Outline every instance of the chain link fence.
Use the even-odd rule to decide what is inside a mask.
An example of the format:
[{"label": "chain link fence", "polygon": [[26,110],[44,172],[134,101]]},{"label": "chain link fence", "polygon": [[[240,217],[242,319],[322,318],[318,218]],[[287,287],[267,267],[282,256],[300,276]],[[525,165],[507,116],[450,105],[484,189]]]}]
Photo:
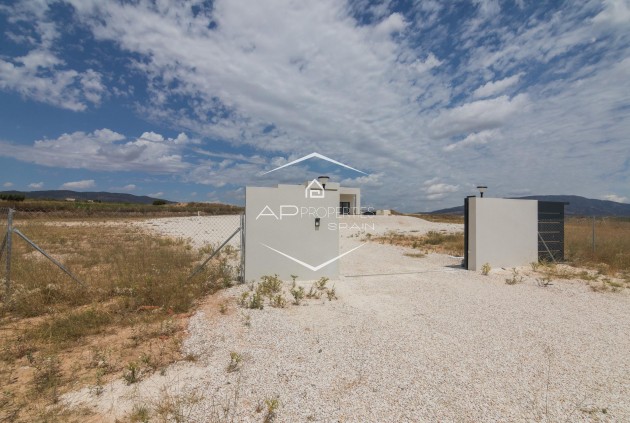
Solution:
[{"label": "chain link fence", "polygon": [[8,230],[9,208],[0,208],[0,275],[2,275],[0,278],[1,289],[5,289],[5,293],[9,289],[8,274],[11,270],[7,266],[11,263],[7,259],[8,255],[7,253],[8,245]]},{"label": "chain link fence", "polygon": [[[2,278],[3,307],[45,307],[47,303],[68,302],[100,301],[127,295],[136,306],[177,308],[183,298],[171,298],[198,292],[205,292],[230,285],[243,279],[243,217],[238,207],[190,207],[179,209],[174,206],[166,208],[112,208],[105,205],[77,205],[71,207],[41,207],[12,209],[0,207],[0,274]],[[200,290],[191,289],[190,284],[206,287]],[[75,297],[79,291],[87,298],[79,300]],[[172,291],[180,290],[184,292],[165,292],[166,287]]]}]

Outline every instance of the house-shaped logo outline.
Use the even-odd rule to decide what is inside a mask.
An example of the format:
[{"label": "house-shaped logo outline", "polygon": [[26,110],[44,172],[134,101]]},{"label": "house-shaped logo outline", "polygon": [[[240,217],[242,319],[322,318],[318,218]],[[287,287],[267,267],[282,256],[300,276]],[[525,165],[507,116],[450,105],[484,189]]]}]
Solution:
[{"label": "house-shaped logo outline", "polygon": [[[325,196],[325,192],[324,188],[320,182],[316,179],[314,179],[306,186],[305,191],[305,198],[313,198],[317,199],[324,198]],[[317,186],[313,188],[313,184],[316,184]]]}]

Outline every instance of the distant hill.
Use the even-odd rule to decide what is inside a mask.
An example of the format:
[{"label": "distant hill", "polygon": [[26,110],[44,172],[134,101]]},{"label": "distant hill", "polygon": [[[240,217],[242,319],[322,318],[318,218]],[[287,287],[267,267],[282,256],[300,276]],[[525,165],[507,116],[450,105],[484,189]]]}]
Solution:
[{"label": "distant hill", "polygon": [[[539,196],[534,196],[518,197],[518,199],[532,199],[542,201],[550,201],[567,202],[570,204],[565,207],[565,212],[567,215],[590,216],[611,216],[630,217],[630,204],[616,202],[605,200],[591,199],[579,196],[569,195],[541,195]],[[464,209],[463,204],[460,206],[437,210],[428,214],[464,214]]]},{"label": "distant hill", "polygon": [[[68,190],[46,190],[44,191],[34,191],[28,192],[24,191],[1,191],[0,194],[24,194],[27,199],[52,200],[65,200],[68,198],[72,198],[78,201],[97,201],[115,203],[146,204],[151,204],[156,200],[162,200],[157,198],[153,198],[148,196],[141,196],[125,193],[95,192],[79,192]],[[174,203],[171,201],[165,201],[168,203]]]}]

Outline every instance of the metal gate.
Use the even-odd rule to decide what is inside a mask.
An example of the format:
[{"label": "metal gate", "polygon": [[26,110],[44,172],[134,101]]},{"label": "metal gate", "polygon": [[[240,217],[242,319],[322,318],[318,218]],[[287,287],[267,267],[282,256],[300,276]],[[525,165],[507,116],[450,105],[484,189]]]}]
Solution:
[{"label": "metal gate", "polygon": [[538,201],[538,256],[540,261],[564,261],[564,207],[566,203],[560,202]]}]

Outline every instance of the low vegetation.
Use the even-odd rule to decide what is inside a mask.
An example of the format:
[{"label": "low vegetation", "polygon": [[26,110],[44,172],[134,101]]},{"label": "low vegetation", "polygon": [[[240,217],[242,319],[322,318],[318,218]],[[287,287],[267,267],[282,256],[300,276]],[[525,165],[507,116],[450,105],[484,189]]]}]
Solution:
[{"label": "low vegetation", "polygon": [[408,233],[389,232],[381,236],[371,236],[366,239],[383,244],[388,244],[412,248],[420,250],[425,253],[432,252],[447,254],[457,256],[463,256],[464,234],[461,232],[450,233],[445,231],[431,231],[423,235],[419,235]]},{"label": "low vegetation", "polygon": [[[104,384],[119,377],[131,385],[180,358],[180,344],[187,317],[201,298],[220,289],[231,286],[236,275],[233,266],[235,251],[228,247],[193,278],[187,278],[209,251],[193,249],[187,242],[148,234],[121,221],[93,222],[43,222],[39,220],[20,220],[15,224],[27,236],[64,264],[82,284],[76,282],[18,237],[14,237],[10,297],[3,296],[0,305],[0,382],[3,388],[0,398],[0,421],[39,421],[41,413],[57,402],[59,396],[68,390],[88,386],[98,395]],[[46,413],[46,421],[83,421],[85,416],[73,415],[59,407]]]},{"label": "low vegetation", "polygon": [[620,273],[630,280],[630,218],[599,218],[595,220],[595,241],[593,249],[593,220],[589,218],[568,218],[565,223],[565,257],[571,263],[577,266],[594,269],[604,274],[613,275]]},{"label": "low vegetation", "polygon": [[[242,293],[238,302],[241,307],[251,309],[263,309],[266,304],[276,308],[284,308],[288,304],[284,285],[277,275],[271,276],[262,276],[260,283],[249,283],[249,290]],[[297,276],[292,275],[292,286],[288,289],[288,293],[293,299],[290,304],[297,305],[301,305],[304,299],[320,299],[324,297],[330,301],[338,299],[335,287],[328,287],[329,278],[323,277],[314,282],[307,292],[304,287],[297,284]]]},{"label": "low vegetation", "polygon": [[420,218],[432,222],[445,223],[449,223],[464,224],[464,217],[462,213],[461,215],[455,214],[406,214],[409,216]]},{"label": "low vegetation", "polygon": [[15,209],[20,219],[42,218],[45,212],[47,219],[57,218],[64,219],[72,218],[109,217],[114,218],[183,216],[198,215],[220,215],[239,214],[243,212],[243,207],[217,203],[201,203],[197,202],[183,203],[168,203],[163,200],[157,200],[152,204],[75,201],[45,200],[38,200],[13,198],[1,202],[0,207],[9,207]]}]

